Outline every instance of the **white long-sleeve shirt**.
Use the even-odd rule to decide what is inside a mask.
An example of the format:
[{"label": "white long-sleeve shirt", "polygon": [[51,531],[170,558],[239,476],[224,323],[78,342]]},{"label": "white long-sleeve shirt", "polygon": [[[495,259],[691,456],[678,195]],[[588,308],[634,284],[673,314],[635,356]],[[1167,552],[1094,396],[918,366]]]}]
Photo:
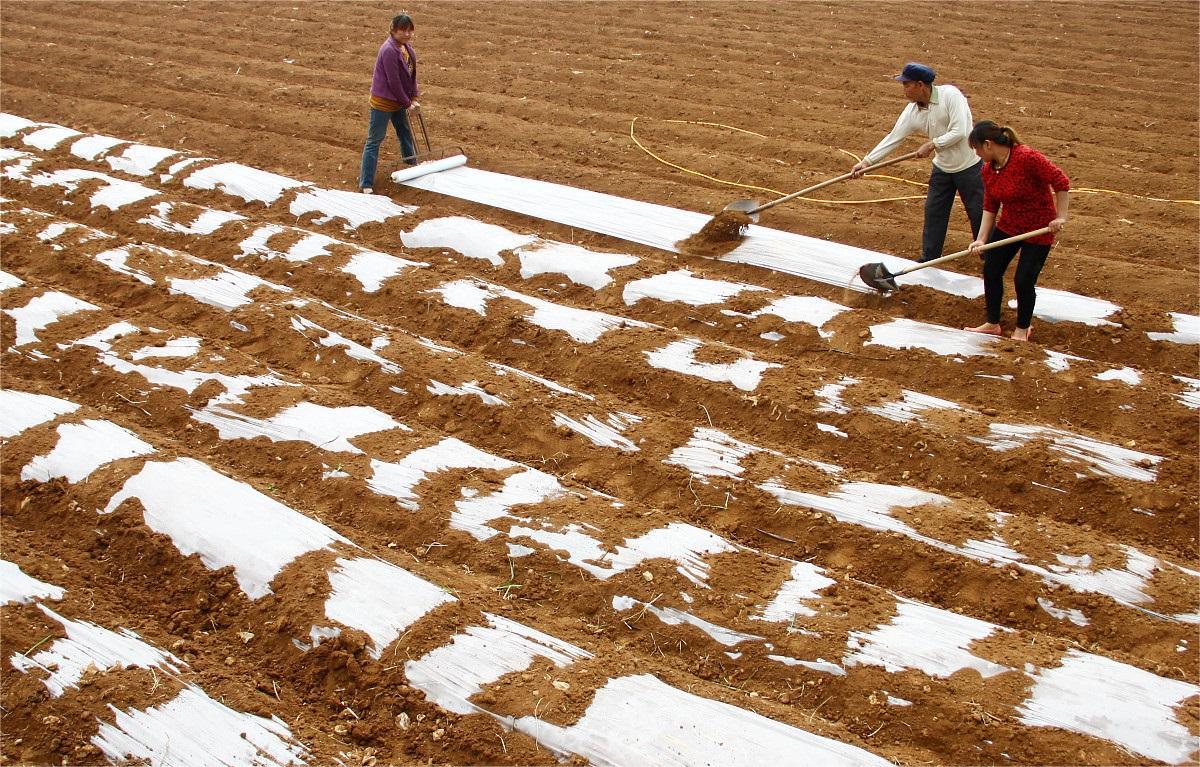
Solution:
[{"label": "white long-sleeve shirt", "polygon": [[980,161],[966,140],[973,127],[973,119],[967,99],[957,88],[951,85],[932,86],[929,104],[924,109],[911,101],[901,113],[892,131],[879,142],[863,159],[872,164],[879,162],[895,150],[907,136],[916,133],[931,138],[936,151],[932,161],[935,167],[947,173],[955,173],[966,169]]}]

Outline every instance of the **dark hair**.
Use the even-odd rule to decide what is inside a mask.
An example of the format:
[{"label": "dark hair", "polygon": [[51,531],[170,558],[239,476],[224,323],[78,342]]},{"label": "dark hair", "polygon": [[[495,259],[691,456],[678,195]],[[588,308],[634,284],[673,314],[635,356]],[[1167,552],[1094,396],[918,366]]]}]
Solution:
[{"label": "dark hair", "polygon": [[989,141],[1002,146],[1012,147],[1022,143],[1014,130],[1007,126],[1001,126],[990,120],[977,121],[968,137],[969,147],[976,148],[981,146],[984,141]]},{"label": "dark hair", "polygon": [[391,28],[393,32],[399,29],[407,29],[412,30],[416,28],[411,17],[407,14],[402,13],[393,17]]}]

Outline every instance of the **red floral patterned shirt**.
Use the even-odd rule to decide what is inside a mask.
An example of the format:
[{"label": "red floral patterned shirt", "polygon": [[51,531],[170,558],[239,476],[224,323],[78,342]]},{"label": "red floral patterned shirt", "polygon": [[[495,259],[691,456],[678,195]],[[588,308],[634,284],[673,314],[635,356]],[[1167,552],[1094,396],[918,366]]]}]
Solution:
[{"label": "red floral patterned shirt", "polygon": [[[984,209],[993,213],[1001,211],[996,226],[1010,236],[1025,233],[1045,226],[1056,217],[1053,192],[1069,190],[1071,181],[1058,167],[1039,152],[1027,146],[1019,144],[1014,146],[1006,164],[999,170],[994,170],[992,162],[985,163],[982,172],[984,184]],[[1029,239],[1030,243],[1048,245],[1054,243],[1054,234],[1048,233]]]}]

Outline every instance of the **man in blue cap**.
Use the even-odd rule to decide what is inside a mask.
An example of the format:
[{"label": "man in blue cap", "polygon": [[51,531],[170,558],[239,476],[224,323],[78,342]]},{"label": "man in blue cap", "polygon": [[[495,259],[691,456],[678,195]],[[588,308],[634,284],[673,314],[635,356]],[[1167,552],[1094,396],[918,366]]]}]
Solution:
[{"label": "man in blue cap", "polygon": [[973,119],[967,99],[960,90],[952,85],[934,85],[935,73],[931,67],[910,61],[894,79],[902,84],[904,95],[910,102],[901,113],[893,129],[851,170],[857,178],[895,150],[907,136],[917,133],[930,139],[917,150],[919,158],[934,155],[925,206],[921,262],[941,257],[955,193],[961,198],[969,219],[973,237],[977,236],[981,222],[983,201],[982,162],[970,147],[967,139],[973,127]]}]

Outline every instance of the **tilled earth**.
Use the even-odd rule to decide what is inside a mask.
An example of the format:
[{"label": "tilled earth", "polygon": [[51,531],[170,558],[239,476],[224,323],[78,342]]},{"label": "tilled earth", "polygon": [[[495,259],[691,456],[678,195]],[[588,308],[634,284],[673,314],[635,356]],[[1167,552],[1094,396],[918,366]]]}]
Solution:
[{"label": "tilled earth", "polygon": [[[73,688],[52,696],[45,669],[16,668],[68,632],[35,602],[3,606],[1,755],[9,763],[105,763],[95,737],[114,712],[161,706],[192,685],[234,710],[282,721],[312,763],[537,764],[563,756],[504,723],[528,715],[562,727],[576,723],[607,681],[636,674],[906,763],[1133,764],[1155,759],[1125,742],[1028,722],[1020,713],[1042,671],[1082,652],[1197,685],[1197,346],[1149,337],[1174,330],[1173,314],[1198,314],[1197,37],[1200,13],[1194,4],[432,3],[413,5],[425,114],[435,144],[461,144],[473,166],[703,212],[749,193],[674,168],[650,155],[715,178],[786,192],[843,172],[889,129],[903,101],[889,74],[910,57],[926,60],[970,95],[974,116],[1011,124],[1073,178],[1072,216],[1039,284],[1118,303],[1110,326],[1036,323],[1036,345],[998,340],[989,356],[953,356],[872,343],[877,327],[901,318],[956,328],[981,321],[981,303],[913,287],[885,300],[748,266],[672,254],[390,183],[397,144],[385,143],[377,191],[404,208],[365,222],[293,212],[297,189],[264,203],[187,183],[206,168],[232,161],[328,189],[354,190],[372,61],[394,8],[372,3],[6,3],[0,13],[3,113],[180,152],[148,175],[111,161],[125,145],[85,158],[67,141],[39,146],[29,125],[3,138],[3,271],[22,281],[3,290],[3,388],[67,399],[79,409],[9,435],[2,452],[3,559],[66,593],[41,603],[65,618],[132,632],[174,656],[175,671],[88,667]],[[155,523],[147,501],[123,495],[149,466],[196,461],[346,538],[286,560],[258,594],[237,567],[181,546]],[[483,686],[464,715],[432,701],[405,666],[500,615],[591,653],[561,668],[541,659]],[[404,569],[453,596],[382,645],[353,625],[318,643],[337,560],[368,556]],[[398,233],[454,215],[628,259],[598,288],[553,273],[530,274],[510,245],[485,258],[444,247],[403,247]],[[963,648],[999,673],[863,662],[852,651],[916,602],[997,627]],[[796,202],[764,213],[765,225],[911,258],[919,248],[921,201],[911,199],[843,205]],[[296,404],[373,408],[401,425],[335,444],[231,436],[216,418],[268,419]],[[59,443],[63,425],[105,420],[134,434],[156,452],[110,460],[79,479],[26,471]],[[706,305],[628,296],[629,283],[684,268],[697,277],[763,287]],[[694,342],[696,363],[771,362],[753,387],[648,365],[657,349]],[[381,491],[380,468],[442,443],[480,461],[424,474],[404,496]],[[474,535],[461,522],[465,500],[516,497],[515,476],[543,478],[561,491],[509,502]],[[517,295],[612,316],[596,336],[547,327]],[[765,610],[798,566],[829,580],[786,619],[764,619]],[[823,199],[849,201],[921,196],[920,186],[878,177],[827,189]],[[852,308],[822,323],[755,311],[785,296],[820,297]],[[708,537],[695,557],[622,554],[667,528]],[[80,169],[143,185],[155,195],[105,207],[108,179],[35,180]],[[1193,694],[1167,707],[1189,743],[1200,734],[1200,700]],[[39,323],[22,310],[57,292],[86,303]],[[447,284],[494,288],[484,312],[454,304]],[[385,254],[406,259],[377,281],[353,265]],[[198,300],[195,283],[218,276],[229,300]],[[997,445],[1004,424],[1055,429]],[[947,247],[969,242],[965,218],[956,210]],[[598,556],[578,555],[572,534],[599,540]],[[898,166],[896,178],[922,182],[925,164]],[[672,623],[661,609],[684,611],[707,624]],[[723,471],[687,456],[724,454]],[[893,505],[873,506],[882,486],[897,491]]]}]

